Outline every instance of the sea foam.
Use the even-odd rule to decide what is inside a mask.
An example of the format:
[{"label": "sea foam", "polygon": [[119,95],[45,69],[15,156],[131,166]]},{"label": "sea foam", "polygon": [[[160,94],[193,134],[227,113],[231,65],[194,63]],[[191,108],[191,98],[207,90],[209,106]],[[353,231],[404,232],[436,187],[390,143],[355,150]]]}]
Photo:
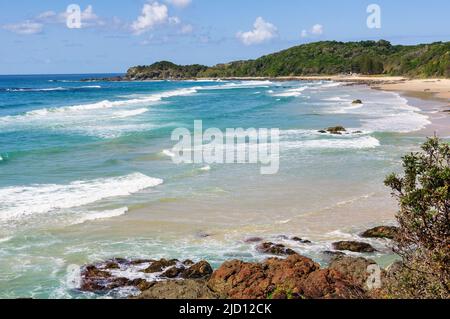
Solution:
[{"label": "sea foam", "polygon": [[2,200],[0,203],[0,220],[4,220],[19,219],[26,216],[54,212],[58,210],[81,206],[96,202],[103,199],[114,197],[131,195],[147,188],[154,187],[163,183],[162,179],[150,177],[140,173],[135,173],[124,176],[98,179],[84,181],[76,181],[65,185],[51,184],[42,184],[26,186],[19,186],[0,188],[0,197]]}]

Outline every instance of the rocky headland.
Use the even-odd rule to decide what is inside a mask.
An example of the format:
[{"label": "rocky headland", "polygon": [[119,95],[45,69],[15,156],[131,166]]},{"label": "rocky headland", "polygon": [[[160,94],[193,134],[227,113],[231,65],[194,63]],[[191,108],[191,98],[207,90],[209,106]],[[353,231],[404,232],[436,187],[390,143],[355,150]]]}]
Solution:
[{"label": "rocky headland", "polygon": [[[227,261],[214,270],[206,260],[199,261],[170,259],[145,259],[133,260],[117,258],[98,263],[82,266],[80,291],[95,293],[100,295],[124,289],[130,293],[126,297],[141,299],[337,299],[356,299],[379,298],[382,293],[371,285],[369,266],[377,263],[370,259],[370,254],[377,251],[367,242],[343,241],[332,244],[333,250],[321,252],[329,261],[324,268],[315,261],[302,255],[280,243],[264,242],[262,238],[252,237],[244,241],[256,244],[255,248],[259,253],[268,255],[267,259],[257,262],[248,262],[236,259]],[[361,236],[367,238],[392,238],[396,231],[395,227],[381,226],[365,231]],[[380,269],[380,281],[390,277],[390,270]],[[287,238],[307,245],[311,241],[297,237]],[[389,268],[395,271],[399,266]],[[355,257],[355,252],[362,255]],[[349,251],[353,255],[346,255]]]}]

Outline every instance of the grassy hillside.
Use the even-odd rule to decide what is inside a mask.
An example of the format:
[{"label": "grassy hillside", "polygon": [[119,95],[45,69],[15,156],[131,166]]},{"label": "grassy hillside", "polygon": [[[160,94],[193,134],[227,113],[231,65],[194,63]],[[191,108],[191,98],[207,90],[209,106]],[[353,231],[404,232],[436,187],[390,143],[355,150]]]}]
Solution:
[{"label": "grassy hillside", "polygon": [[381,41],[343,42],[329,41],[312,43],[298,46],[276,53],[264,56],[255,60],[239,61],[208,67],[200,65],[179,66],[169,62],[159,62],[149,66],[140,66],[129,69],[126,78],[131,79],[177,79],[201,77],[250,77],[263,76],[267,77],[284,76],[327,75],[358,73],[368,75],[380,74],[389,75],[398,75],[412,77],[450,77],[450,42],[441,42],[411,46],[391,45],[388,41],[380,40]]}]

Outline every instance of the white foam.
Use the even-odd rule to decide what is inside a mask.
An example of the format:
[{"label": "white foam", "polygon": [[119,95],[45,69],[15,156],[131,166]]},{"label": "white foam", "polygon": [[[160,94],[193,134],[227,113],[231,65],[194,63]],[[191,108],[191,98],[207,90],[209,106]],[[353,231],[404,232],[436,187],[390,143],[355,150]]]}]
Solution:
[{"label": "white foam", "polygon": [[368,149],[375,148],[380,146],[380,142],[376,138],[369,136],[362,137],[346,139],[323,139],[300,141],[296,141],[282,142],[281,146],[288,149],[302,149],[300,148],[309,149]]},{"label": "white foam", "polygon": [[128,212],[128,207],[122,207],[122,208],[111,210],[104,211],[100,212],[96,211],[88,213],[85,214],[72,223],[72,225],[81,224],[90,221],[107,219],[120,216],[123,215]]},{"label": "white foam", "polygon": [[205,166],[200,168],[199,170],[202,171],[210,171],[211,169],[212,168],[208,165]]},{"label": "white foam", "polygon": [[171,158],[175,157],[175,153],[174,153],[170,150],[166,149],[161,152],[161,153],[166,156]]},{"label": "white foam", "polygon": [[2,243],[7,242],[13,238],[14,237],[3,237],[5,238],[0,238],[0,243]]},{"label": "white foam", "polygon": [[298,88],[289,89],[285,91],[280,93],[272,94],[272,96],[277,97],[297,97],[303,94],[301,93],[309,87],[307,86],[303,86]]},{"label": "white foam", "polygon": [[81,206],[96,202],[103,199],[121,196],[127,196],[147,188],[154,187],[163,183],[163,179],[149,177],[140,173],[134,173],[125,176],[106,178],[84,181],[76,181],[66,185],[48,184],[42,184],[26,186],[19,186],[0,188],[0,220],[20,219],[25,216],[38,214],[49,213],[64,209]]},{"label": "white foam", "polygon": [[118,118],[124,118],[136,116],[144,113],[148,112],[148,109],[146,108],[142,108],[138,109],[125,111],[115,112],[113,113],[113,117]]}]

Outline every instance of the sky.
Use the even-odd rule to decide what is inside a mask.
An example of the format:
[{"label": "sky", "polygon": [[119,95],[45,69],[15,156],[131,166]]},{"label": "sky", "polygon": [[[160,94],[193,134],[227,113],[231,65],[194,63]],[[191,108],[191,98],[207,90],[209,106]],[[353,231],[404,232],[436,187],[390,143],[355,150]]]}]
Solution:
[{"label": "sky", "polygon": [[[409,0],[172,0],[132,0],[122,1],[100,0],[0,0],[0,74],[71,74],[94,73],[124,73],[130,66],[149,64],[163,59],[182,64],[200,64],[211,65],[237,60],[254,58],[296,45],[323,40],[352,41],[385,39],[395,44],[415,44],[450,40],[450,0],[413,1]],[[377,4],[375,11],[367,11],[371,4]],[[77,5],[74,12],[68,5]]]}]

